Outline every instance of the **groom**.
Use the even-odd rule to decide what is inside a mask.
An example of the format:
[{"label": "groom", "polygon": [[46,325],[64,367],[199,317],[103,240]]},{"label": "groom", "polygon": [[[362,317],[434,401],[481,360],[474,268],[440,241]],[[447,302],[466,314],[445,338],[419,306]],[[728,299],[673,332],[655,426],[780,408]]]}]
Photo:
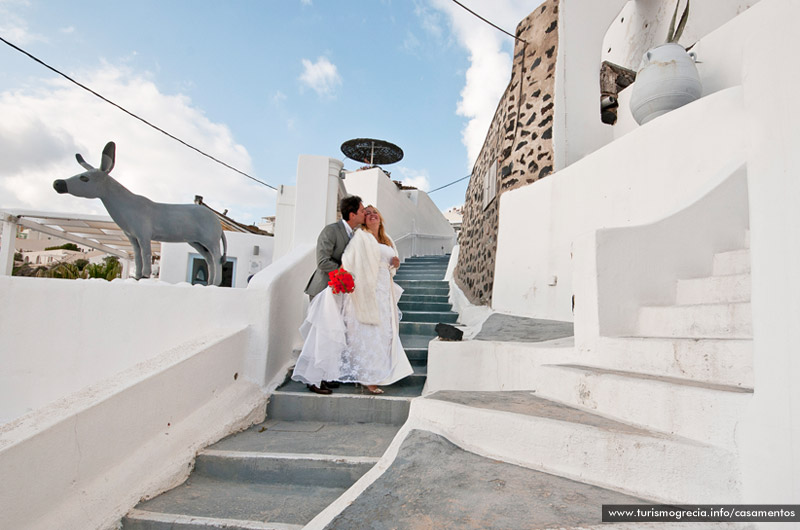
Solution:
[{"label": "groom", "polygon": [[[316,260],[317,266],[304,291],[312,299],[327,287],[329,279],[328,273],[341,267],[341,261],[342,255],[352,236],[355,228],[364,223],[365,218],[364,209],[361,198],[357,196],[349,196],[343,198],[340,203],[340,209],[342,220],[328,225],[323,229],[318,237],[316,249]],[[327,383],[323,381],[320,388],[314,385],[307,385],[310,391],[320,394],[331,394],[329,387],[337,387],[339,383]]]}]

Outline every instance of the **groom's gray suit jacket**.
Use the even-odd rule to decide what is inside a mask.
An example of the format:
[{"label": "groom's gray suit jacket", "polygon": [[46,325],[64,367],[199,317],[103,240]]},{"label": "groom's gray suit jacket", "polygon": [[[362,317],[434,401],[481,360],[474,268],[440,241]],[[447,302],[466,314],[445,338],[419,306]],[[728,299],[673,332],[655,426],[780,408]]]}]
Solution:
[{"label": "groom's gray suit jacket", "polygon": [[341,267],[341,258],[350,238],[341,220],[328,225],[323,229],[318,237],[316,249],[316,259],[317,267],[306,286],[305,293],[313,298],[327,287],[329,279],[328,273]]}]

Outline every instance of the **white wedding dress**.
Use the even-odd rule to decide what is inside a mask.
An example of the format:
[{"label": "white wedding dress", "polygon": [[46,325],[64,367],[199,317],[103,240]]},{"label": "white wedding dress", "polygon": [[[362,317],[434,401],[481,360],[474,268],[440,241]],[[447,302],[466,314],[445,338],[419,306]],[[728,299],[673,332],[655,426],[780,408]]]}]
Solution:
[{"label": "white wedding dress", "polygon": [[319,386],[322,381],[356,382],[366,385],[388,385],[414,373],[399,339],[399,318],[397,301],[404,290],[392,281],[389,266],[395,252],[392,247],[381,244],[377,284],[377,299],[380,315],[380,325],[363,324],[356,317],[354,305],[349,294],[334,294],[329,286],[312,300],[306,319],[300,329],[305,342],[291,379],[308,384]]}]

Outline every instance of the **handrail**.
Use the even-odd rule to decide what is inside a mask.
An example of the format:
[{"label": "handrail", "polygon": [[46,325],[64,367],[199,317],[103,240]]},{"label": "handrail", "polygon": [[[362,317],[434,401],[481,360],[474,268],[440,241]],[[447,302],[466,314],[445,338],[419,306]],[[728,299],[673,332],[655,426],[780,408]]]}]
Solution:
[{"label": "handrail", "polygon": [[442,239],[449,239],[454,238],[455,234],[448,235],[432,234],[427,234],[410,232],[393,240],[397,242],[412,236],[425,238]]}]

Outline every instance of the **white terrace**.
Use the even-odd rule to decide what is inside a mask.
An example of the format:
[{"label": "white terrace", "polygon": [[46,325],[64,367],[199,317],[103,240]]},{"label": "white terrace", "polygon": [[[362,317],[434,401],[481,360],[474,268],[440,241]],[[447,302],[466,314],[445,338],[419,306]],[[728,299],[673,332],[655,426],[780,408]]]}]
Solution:
[{"label": "white terrace", "polygon": [[[597,119],[598,63],[609,38],[617,49],[635,47],[637,10],[658,12],[656,0],[560,0],[560,63],[556,86],[562,114],[555,119],[556,173],[501,196],[493,308],[470,308],[454,285],[450,292],[464,323],[484,319],[489,311],[574,323],[575,340],[519,345],[502,340],[431,343],[426,395],[412,401],[410,417],[382,461],[309,526],[322,527],[384,471],[411,428],[433,431],[478,454],[661,502],[796,503],[800,490],[800,387],[793,382],[800,369],[795,345],[800,344],[800,207],[800,112],[794,96],[800,83],[795,26],[800,17],[800,3],[793,0],[696,2],[695,46],[705,93],[703,98],[637,128],[630,117],[623,91],[617,129],[603,129]],[[241,290],[161,285],[154,282],[67,281],[0,277],[0,418],[0,526],[4,528],[112,528],[140,499],[181,483],[200,448],[264,418],[266,401],[293,362],[305,305],[302,289],[314,266],[313,243],[321,227],[333,219],[340,185],[381,208],[406,256],[449,252],[453,233],[423,192],[400,190],[376,170],[352,173],[339,180],[341,165],[326,157],[301,157],[296,188],[282,187],[278,201],[274,262]],[[470,406],[468,398],[430,399],[435,391],[524,391],[537,414]],[[568,418],[545,414],[543,402],[567,405],[576,411]],[[602,428],[587,417],[605,418],[618,428]],[[620,17],[629,21],[622,31],[614,31]]]}]

